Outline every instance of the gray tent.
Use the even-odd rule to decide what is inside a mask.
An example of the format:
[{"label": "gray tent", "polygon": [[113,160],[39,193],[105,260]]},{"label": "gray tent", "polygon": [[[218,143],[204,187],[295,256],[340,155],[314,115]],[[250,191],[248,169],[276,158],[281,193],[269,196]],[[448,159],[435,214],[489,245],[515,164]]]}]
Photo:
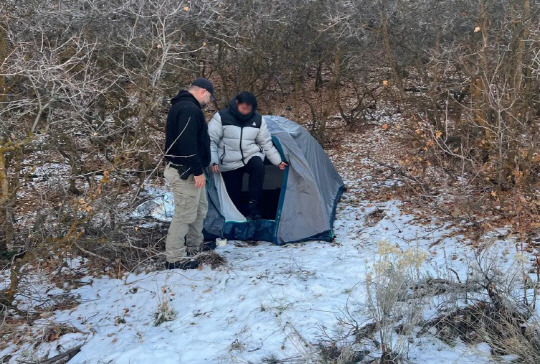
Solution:
[{"label": "gray tent", "polygon": [[[232,240],[259,240],[272,242],[279,245],[308,240],[325,240],[330,241],[334,238],[333,225],[337,205],[345,188],[344,183],[321,146],[309,133],[305,128],[285,118],[277,116],[264,116],[273,140],[283,159],[290,164],[283,172],[271,164],[266,165],[266,174],[260,208],[263,219],[248,221],[228,196],[221,174],[207,174],[209,210],[204,226],[206,238],[223,237]],[[247,205],[247,174],[243,184]]]}]

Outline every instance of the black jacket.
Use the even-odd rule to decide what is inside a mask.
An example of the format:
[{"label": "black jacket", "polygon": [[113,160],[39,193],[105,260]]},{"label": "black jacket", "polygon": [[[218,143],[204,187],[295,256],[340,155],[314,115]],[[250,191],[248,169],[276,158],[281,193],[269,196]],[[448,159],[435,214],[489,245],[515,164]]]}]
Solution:
[{"label": "black jacket", "polygon": [[188,173],[197,176],[203,173],[203,169],[209,165],[210,161],[210,142],[207,125],[199,103],[191,93],[182,89],[171,101],[172,106],[168,114],[166,132],[166,144],[165,149],[166,155],[165,159],[174,164],[186,166],[191,168]]}]

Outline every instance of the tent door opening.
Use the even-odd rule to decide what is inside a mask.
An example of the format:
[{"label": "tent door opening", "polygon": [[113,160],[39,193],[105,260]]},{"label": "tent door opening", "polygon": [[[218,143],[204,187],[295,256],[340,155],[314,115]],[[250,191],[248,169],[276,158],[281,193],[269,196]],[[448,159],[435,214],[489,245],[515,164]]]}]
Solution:
[{"label": "tent door opening", "polygon": [[[265,158],[264,166],[265,164],[265,175],[262,194],[258,205],[259,211],[263,219],[275,220],[279,203],[282,185],[283,184],[284,172],[274,166]],[[240,205],[242,205],[237,207],[246,217],[249,211],[248,206],[249,202],[248,189],[249,175],[244,173]]]}]

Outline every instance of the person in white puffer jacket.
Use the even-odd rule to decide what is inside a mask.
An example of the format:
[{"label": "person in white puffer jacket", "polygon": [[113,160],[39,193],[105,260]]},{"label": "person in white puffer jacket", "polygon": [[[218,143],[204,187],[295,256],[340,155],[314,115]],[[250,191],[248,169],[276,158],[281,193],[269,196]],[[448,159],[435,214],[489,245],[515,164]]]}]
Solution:
[{"label": "person in white puffer jacket", "polygon": [[265,172],[264,161],[265,156],[274,165],[283,170],[287,165],[282,159],[277,149],[273,144],[271,135],[264,119],[257,111],[257,101],[254,95],[244,90],[229,102],[228,108],[221,110],[214,115],[209,124],[208,129],[211,141],[211,168],[214,173],[221,173],[228,193],[235,205],[241,210],[240,202],[243,177],[244,173],[249,174],[249,218],[253,220],[261,218],[258,208],[258,204],[262,193]]}]

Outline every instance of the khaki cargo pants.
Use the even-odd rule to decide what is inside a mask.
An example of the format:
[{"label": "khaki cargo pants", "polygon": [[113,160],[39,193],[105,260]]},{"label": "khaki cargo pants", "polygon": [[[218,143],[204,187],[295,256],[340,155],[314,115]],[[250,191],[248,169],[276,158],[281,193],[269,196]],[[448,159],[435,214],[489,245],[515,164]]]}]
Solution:
[{"label": "khaki cargo pants", "polygon": [[165,169],[164,176],[172,188],[175,206],[174,212],[168,232],[166,240],[166,260],[171,263],[178,261],[186,256],[186,248],[191,253],[196,253],[201,251],[203,242],[203,222],[207,214],[208,208],[208,204],[206,194],[206,188],[196,188],[193,175],[186,180],[181,179],[177,170],[167,165]]}]

